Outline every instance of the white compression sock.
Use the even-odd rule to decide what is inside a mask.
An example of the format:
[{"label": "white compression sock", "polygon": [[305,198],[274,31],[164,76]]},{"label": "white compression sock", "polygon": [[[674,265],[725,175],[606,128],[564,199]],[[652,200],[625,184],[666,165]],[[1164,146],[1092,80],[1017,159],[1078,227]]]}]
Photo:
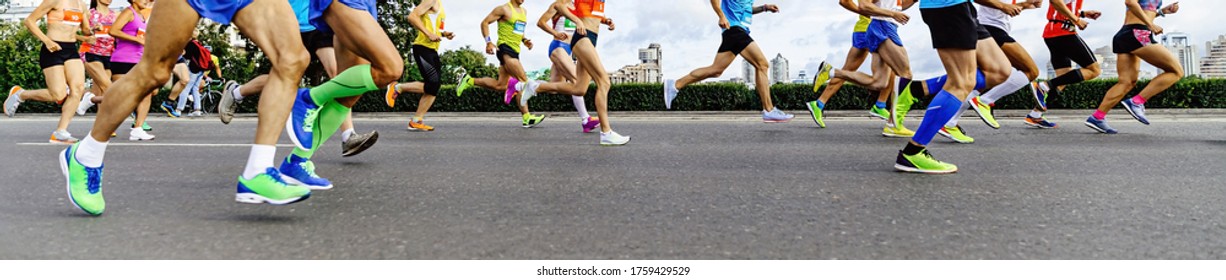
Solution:
[{"label": "white compression sock", "polygon": [[237,102],[238,101],[242,101],[244,97],[240,94],[242,85],[237,87],[235,87],[235,89],[231,93]]},{"label": "white compression sock", "polygon": [[977,90],[973,90],[968,96],[966,101],[963,102],[957,113],[954,118],[950,119],[947,123],[945,127],[954,127],[958,125],[958,121],[969,108],[970,104],[969,100],[981,94]]},{"label": "white compression sock", "polygon": [[343,132],[342,133],[342,142],[347,142],[351,136],[355,133],[354,129],[350,128],[351,129],[346,130]]},{"label": "white compression sock", "polygon": [[573,104],[579,115],[582,120],[588,120],[590,117],[590,115],[586,108],[585,102],[583,97],[579,96],[572,96],[572,100]]},{"label": "white compression sock", "polygon": [[245,179],[249,180],[265,172],[266,168],[272,168],[276,151],[276,147],[271,145],[257,145],[252,146],[248,161],[242,176]]},{"label": "white compression sock", "polygon": [[1010,76],[1004,82],[990,90],[981,97],[981,101],[991,104],[994,103],[1004,97],[1014,93],[1026,86],[1030,81],[1026,75],[1019,70],[1014,69]]},{"label": "white compression sock", "polygon": [[100,167],[102,164],[108,142],[97,142],[90,134],[86,134],[84,138],[85,138],[78,147],[75,156],[78,162],[87,167]]}]

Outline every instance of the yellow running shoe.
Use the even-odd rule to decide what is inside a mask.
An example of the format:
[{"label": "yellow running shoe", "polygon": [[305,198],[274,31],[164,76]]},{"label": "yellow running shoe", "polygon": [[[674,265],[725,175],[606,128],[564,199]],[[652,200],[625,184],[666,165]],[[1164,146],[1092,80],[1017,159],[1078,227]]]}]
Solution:
[{"label": "yellow running shoe", "polygon": [[901,138],[911,137],[914,136],[915,132],[908,129],[901,124],[893,126],[886,125],[883,129],[882,135],[886,137]]},{"label": "yellow running shoe", "polygon": [[959,126],[955,126],[953,127],[944,127],[938,132],[940,135],[950,139],[958,143],[967,144],[974,143],[974,138],[967,136]]}]

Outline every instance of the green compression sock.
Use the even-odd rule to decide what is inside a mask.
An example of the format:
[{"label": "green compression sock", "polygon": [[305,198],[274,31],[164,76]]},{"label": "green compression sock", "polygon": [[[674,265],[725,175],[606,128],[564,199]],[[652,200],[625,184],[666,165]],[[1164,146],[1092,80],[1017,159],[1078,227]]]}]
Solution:
[{"label": "green compression sock", "polygon": [[311,89],[310,94],[313,101],[317,104],[323,104],[328,103],[338,98],[348,97],[361,95],[369,91],[375,90],[378,88],[375,84],[371,72],[371,65],[367,64],[363,64],[348,68],[334,78],[316,87]]},{"label": "green compression sock", "polygon": [[316,150],[324,144],[328,138],[334,134],[349,115],[351,108],[346,107],[337,102],[327,102],[320,110],[313,141],[312,150],[302,150],[298,148],[293,148],[293,154],[303,158],[310,159]]}]

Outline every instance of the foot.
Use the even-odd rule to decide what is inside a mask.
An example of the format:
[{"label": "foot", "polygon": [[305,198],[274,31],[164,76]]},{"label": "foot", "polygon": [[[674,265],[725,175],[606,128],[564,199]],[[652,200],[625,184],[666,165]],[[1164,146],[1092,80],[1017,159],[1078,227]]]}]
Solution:
[{"label": "foot", "polygon": [[666,79],[663,84],[664,88],[664,98],[666,109],[671,109],[672,103],[678,95],[679,91],[676,86],[676,79]]},{"label": "foot", "polygon": [[533,115],[529,114],[523,116],[523,120],[522,125],[523,128],[531,128],[536,126],[540,124],[547,117],[544,115]]},{"label": "foot", "polygon": [[1091,116],[1086,120],[1085,125],[1101,133],[1110,134],[1117,134],[1118,132],[1116,129],[1112,128],[1107,124],[1105,120],[1099,120]]},{"label": "foot", "polygon": [[388,107],[391,108],[395,106],[395,101],[399,94],[398,90],[396,88],[397,84],[394,82],[387,86],[385,93],[385,102]]},{"label": "foot", "polygon": [[581,121],[581,125],[583,133],[591,133],[600,126],[600,121],[598,117],[590,117]]},{"label": "foot", "polygon": [[943,136],[952,140],[958,143],[967,144],[974,143],[974,138],[967,136],[959,126],[947,127],[942,128],[938,133]]},{"label": "foot", "polygon": [[288,185],[282,180],[282,176],[276,168],[269,167],[264,171],[266,172],[248,180],[239,175],[238,179],[236,201],[242,203],[260,204],[264,203],[276,205],[283,205],[295,203],[309,198],[311,193],[308,188],[300,186],[292,186]]},{"label": "foot", "polygon": [[287,120],[286,127],[290,140],[299,148],[303,150],[312,150],[314,138],[313,129],[317,122],[318,115],[320,108],[311,97],[309,89],[300,89],[293,105],[289,119]]},{"label": "foot", "polygon": [[90,215],[97,216],[102,214],[105,208],[105,203],[101,189],[104,164],[95,168],[83,166],[76,158],[76,155],[79,145],[74,144],[60,153],[59,158],[62,174],[66,177],[67,190],[70,200],[74,206]]},{"label": "foot", "polygon": [[1047,98],[1050,94],[1051,89],[1046,82],[1032,82],[1030,84],[1032,95],[1041,110],[1045,111],[1048,109],[1047,104]]},{"label": "foot", "polygon": [[878,119],[884,120],[888,120],[889,118],[889,113],[890,113],[888,109],[884,108],[876,107],[878,106],[874,105],[870,108],[869,112],[871,117],[880,118]]},{"label": "foot", "polygon": [[1043,129],[1053,128],[1057,128],[1058,126],[1056,123],[1050,122],[1045,119],[1046,118],[1041,117],[1035,118],[1027,116],[1024,121],[1025,124],[1031,127]]},{"label": "foot", "polygon": [[72,136],[69,132],[63,130],[59,130],[52,133],[49,140],[49,143],[60,144],[73,144],[77,143],[79,139]]},{"label": "foot", "polygon": [[915,132],[908,129],[900,124],[893,126],[887,125],[883,127],[882,135],[885,137],[898,138],[905,138],[914,136]]},{"label": "foot", "polygon": [[1120,102],[1128,112],[1137,120],[1145,125],[1149,125],[1150,123],[1146,116],[1145,112],[1145,108],[1143,104],[1137,104],[1133,102],[1131,98],[1128,98]]},{"label": "foot", "polygon": [[195,110],[187,115],[191,118],[196,118],[203,117],[203,112],[199,110]]},{"label": "foot", "polygon": [[606,132],[601,132],[600,145],[605,146],[619,146],[627,144],[631,139],[631,137],[621,135],[614,131]]},{"label": "foot", "polygon": [[539,82],[530,80],[528,81],[519,83],[517,90],[521,92],[520,101],[520,106],[528,106],[528,100],[532,98],[536,95],[536,90],[539,86]]},{"label": "foot", "polygon": [[95,95],[91,92],[87,92],[83,96],[81,101],[78,106],[76,113],[79,115],[85,115],[88,109],[95,105],[91,100]]},{"label": "foot", "polygon": [[999,123],[997,122],[992,113],[992,107],[988,104],[981,101],[980,97],[977,96],[967,101],[971,103],[969,104],[975,111],[983,121],[986,124],[995,129],[999,129],[1000,127]]},{"label": "foot", "polygon": [[377,142],[379,135],[377,131],[373,131],[365,134],[358,134],[356,133],[350,136],[348,140],[342,142],[342,157],[348,157],[359,154],[373,146]]},{"label": "foot", "polygon": [[818,73],[814,77],[813,93],[818,93],[821,87],[827,84],[833,74],[833,66],[827,63],[828,62],[822,61],[819,66]]},{"label": "foot", "polygon": [[788,114],[782,111],[777,108],[773,108],[771,111],[763,111],[763,122],[768,123],[784,123],[788,122],[794,118],[794,115]]},{"label": "foot", "polygon": [[159,109],[160,108],[165,112],[166,112],[169,117],[173,118],[177,118],[181,117],[181,112],[175,108],[175,106],[170,104],[165,101],[163,103],[159,105]]},{"label": "foot", "polygon": [[333,187],[332,183],[327,179],[319,177],[315,172],[315,166],[311,160],[292,154],[283,161],[278,170],[281,174],[283,179],[288,185],[303,186],[311,190],[327,190]]},{"label": "foot", "polygon": [[914,155],[906,155],[900,150],[895,165],[895,170],[906,172],[929,174],[948,174],[957,172],[957,166],[936,160],[926,149],[919,153]]},{"label": "foot", "polygon": [[240,85],[236,82],[232,81],[228,81],[225,85],[225,89],[222,94],[218,106],[218,116],[223,124],[229,124],[233,118],[238,108],[239,103],[234,96],[235,89]]},{"label": "foot", "polygon": [[9,117],[13,117],[17,110],[19,106],[22,102],[18,100],[18,95],[24,91],[21,86],[13,86],[10,90],[7,98],[4,103],[3,108],[4,114]]},{"label": "foot", "polygon": [[133,128],[130,133],[129,141],[145,141],[154,140],[155,136],[139,128]]},{"label": "foot", "polygon": [[817,101],[811,101],[806,103],[807,107],[811,113],[813,119],[819,128],[825,128],[824,119],[822,110],[817,105]]},{"label": "foot", "polygon": [[517,92],[517,88],[520,82],[516,77],[510,77],[505,91],[504,100],[504,104],[510,104],[514,96]]},{"label": "foot", "polygon": [[457,81],[457,85],[455,89],[458,98],[466,89],[468,89],[474,85],[474,79],[468,75],[465,74],[460,76],[459,80]]},{"label": "foot", "polygon": [[407,129],[411,131],[432,131],[435,129],[431,126],[423,124],[423,120],[418,120],[416,121],[411,121],[408,125]]}]

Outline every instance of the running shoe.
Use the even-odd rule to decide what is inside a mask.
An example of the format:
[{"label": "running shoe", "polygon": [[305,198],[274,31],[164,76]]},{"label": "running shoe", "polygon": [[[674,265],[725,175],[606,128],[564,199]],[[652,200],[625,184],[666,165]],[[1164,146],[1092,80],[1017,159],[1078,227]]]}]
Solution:
[{"label": "running shoe", "polygon": [[102,214],[105,208],[105,203],[101,189],[103,176],[103,164],[95,168],[83,166],[76,158],[76,155],[79,145],[75,144],[60,152],[59,157],[59,161],[62,173],[65,176],[67,192],[73,205],[90,215],[97,216]]},{"label": "running shoe", "polygon": [[342,142],[342,157],[348,157],[359,154],[373,146],[378,140],[379,135],[377,131],[373,131],[365,134],[360,134],[356,133],[350,136],[348,140]]},{"label": "running shoe", "polygon": [[929,174],[948,174],[957,172],[957,166],[936,160],[926,149],[915,155],[906,155],[900,150],[895,165],[895,170],[906,172]]},{"label": "running shoe", "polygon": [[408,124],[407,129],[411,131],[432,131],[435,129],[431,126],[427,125],[423,123],[423,120],[419,120],[417,121],[412,121]]},{"label": "running shoe", "polygon": [[396,88],[397,84],[394,82],[388,85],[385,94],[385,102],[389,108],[394,107],[397,96],[398,97],[399,93]]},{"label": "running shoe", "polygon": [[914,136],[915,132],[908,129],[904,125],[899,124],[894,126],[887,125],[883,127],[882,135],[885,137],[898,138],[905,138]]},{"label": "running shoe", "polygon": [[516,77],[510,77],[505,91],[504,100],[504,104],[510,104],[514,96],[517,92],[517,88],[520,82]]},{"label": "running shoe", "polygon": [[1048,109],[1047,104],[1047,98],[1050,94],[1051,90],[1047,82],[1036,82],[1038,81],[1030,83],[1032,95],[1041,110],[1045,111]]},{"label": "running shoe", "polygon": [[277,168],[268,167],[264,172],[249,180],[239,175],[236,194],[236,201],[242,203],[260,204],[265,203],[276,205],[283,205],[295,203],[305,200],[310,197],[310,189],[302,186],[293,186],[286,184]]},{"label": "running shoe", "polygon": [[1107,124],[1105,120],[1100,120],[1096,119],[1092,116],[1086,120],[1085,125],[1101,133],[1110,134],[1117,134],[1118,132],[1116,129],[1112,128]]},{"label": "running shoe", "polygon": [[474,85],[474,79],[468,75],[464,74],[459,79],[456,86],[455,90],[458,98],[464,91]]},{"label": "running shoe", "polygon": [[[141,127],[145,132],[151,131],[154,129],[147,123],[149,122],[146,122],[141,125]],[[134,122],[130,127],[131,128],[136,128],[136,126]]]},{"label": "running shoe", "polygon": [[223,124],[229,124],[233,118],[238,108],[239,103],[234,96],[235,90],[240,85],[236,82],[232,81],[228,81],[225,85],[225,89],[222,94],[218,106],[218,116]]},{"label": "running shoe", "polygon": [[666,79],[663,84],[664,88],[664,98],[666,109],[671,109],[671,105],[679,93],[679,89],[676,88],[676,79]]},{"label": "running shoe", "polygon": [[958,143],[966,144],[970,144],[974,142],[974,138],[967,136],[959,126],[955,126],[953,127],[944,127],[938,131],[939,134]]},{"label": "running shoe", "polygon": [[878,119],[884,120],[888,120],[889,118],[889,110],[885,108],[881,108],[876,106],[877,105],[873,105],[872,107],[871,105],[869,112],[871,117],[880,118]]},{"label": "running shoe", "polygon": [[130,133],[129,141],[145,141],[154,140],[155,136],[139,128],[133,128]]},{"label": "running shoe", "polygon": [[188,117],[192,118],[196,118],[203,117],[203,112],[199,110],[192,110],[194,111],[190,113],[189,112]]},{"label": "running shoe", "polygon": [[81,102],[80,102],[76,111],[77,115],[85,115],[88,109],[95,105],[91,100],[95,95],[91,92],[86,91],[83,96]]},{"label": "running shoe", "polygon": [[1058,126],[1056,123],[1050,122],[1043,117],[1035,118],[1027,116],[1024,121],[1026,125],[1036,128],[1044,129],[1053,128],[1057,128]]},{"label": "running shoe", "polygon": [[1144,104],[1137,104],[1133,102],[1131,98],[1127,98],[1123,101],[1120,102],[1128,112],[1137,120],[1145,125],[1149,125],[1150,123],[1146,116]]},{"label": "running shoe", "polygon": [[823,113],[821,109],[817,105],[817,101],[811,101],[806,103],[808,108],[811,113],[813,119],[817,125],[821,128],[825,128]]},{"label": "running shoe", "polygon": [[583,133],[590,133],[597,129],[596,128],[600,127],[600,122],[598,117],[590,117],[581,121],[581,125]]},{"label": "running shoe", "polygon": [[523,117],[522,128],[531,128],[536,126],[540,124],[547,117],[544,115],[538,115],[525,114]]},{"label": "running shoe", "polygon": [[177,118],[181,117],[181,113],[179,110],[175,109],[175,106],[168,103],[166,102],[168,101],[164,101],[158,106],[165,112],[166,112],[169,117],[173,118]]},{"label": "running shoe", "polygon": [[57,130],[52,133],[49,140],[49,143],[60,144],[76,144],[79,140],[71,135],[69,132],[62,130]]},{"label": "running shoe", "polygon": [[315,172],[315,166],[311,160],[292,154],[283,161],[278,170],[281,174],[283,180],[289,185],[303,186],[311,190],[327,190],[333,187],[332,183],[327,179],[319,177]]},{"label": "running shoe", "polygon": [[300,89],[293,105],[290,116],[286,124],[286,131],[288,132],[290,140],[299,148],[303,150],[311,150],[313,147],[314,136],[313,129],[316,124],[320,108],[312,99],[309,89]]},{"label": "running shoe", "polygon": [[763,111],[763,123],[784,123],[788,122],[794,118],[794,115],[785,113],[777,108],[774,108],[770,111]]},{"label": "running shoe", "polygon": [[818,72],[814,79],[813,92],[818,93],[821,87],[827,84],[833,74],[833,66],[824,61],[820,63]]},{"label": "running shoe", "polygon": [[8,95],[3,106],[4,113],[9,117],[13,117],[17,110],[19,106],[22,102],[17,99],[20,93],[24,91],[21,86],[13,86],[10,90]]},{"label": "running shoe", "polygon": [[984,122],[986,124],[995,129],[999,129],[1000,127],[999,123],[997,122],[992,114],[992,108],[989,104],[983,103],[980,99],[980,97],[976,96],[967,101],[970,102],[970,105]]},{"label": "running shoe", "polygon": [[540,83],[530,80],[528,81],[519,83],[516,90],[520,92],[520,106],[528,106],[528,100],[532,98],[536,95],[536,90]]},{"label": "running shoe", "polygon": [[601,131],[600,136],[600,145],[605,146],[619,146],[627,144],[631,139],[631,137],[621,135],[614,131],[610,131],[606,133]]}]

